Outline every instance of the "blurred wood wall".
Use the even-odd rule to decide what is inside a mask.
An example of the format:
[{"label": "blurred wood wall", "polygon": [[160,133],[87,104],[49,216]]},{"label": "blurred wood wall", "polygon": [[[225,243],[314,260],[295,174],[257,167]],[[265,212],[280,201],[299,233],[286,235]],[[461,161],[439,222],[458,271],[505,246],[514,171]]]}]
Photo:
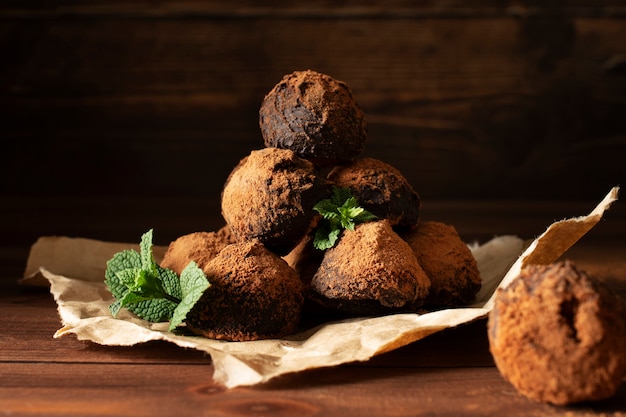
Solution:
[{"label": "blurred wood wall", "polygon": [[[79,206],[92,211],[95,223],[101,213],[115,213],[115,201],[138,207],[125,207],[126,213],[167,215],[169,207],[187,205],[188,223],[215,227],[219,217],[219,195],[225,178],[239,159],[263,145],[258,125],[258,108],[265,94],[288,72],[311,68],[347,82],[368,118],[370,132],[365,154],[385,160],[402,171],[424,200],[523,199],[599,200],[613,185],[626,185],[626,4],[619,0],[525,1],[486,0],[474,1],[324,1],[291,2],[240,0],[228,1],[57,1],[3,1],[0,7],[0,135],[3,144],[1,169],[3,204],[11,199],[41,206],[42,213]],[[60,229],[42,221],[41,232],[54,232]],[[71,225],[73,212],[65,210],[63,220]]]}]

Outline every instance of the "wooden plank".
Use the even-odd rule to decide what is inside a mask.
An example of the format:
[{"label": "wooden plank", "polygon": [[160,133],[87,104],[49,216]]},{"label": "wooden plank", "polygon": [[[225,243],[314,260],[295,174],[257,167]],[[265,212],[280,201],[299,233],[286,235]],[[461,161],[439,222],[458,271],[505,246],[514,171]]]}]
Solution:
[{"label": "wooden plank", "polygon": [[482,0],[469,3],[458,0],[438,1],[421,1],[393,0],[379,4],[372,2],[365,4],[354,0],[344,1],[340,4],[326,0],[309,1],[305,3],[285,4],[279,1],[265,1],[261,3],[248,0],[240,0],[228,2],[191,0],[183,1],[162,1],[157,4],[146,1],[139,1],[131,3],[109,0],[92,1],[87,4],[59,0],[26,5],[20,1],[3,5],[3,16],[12,18],[86,17],[107,17],[115,15],[131,18],[147,17],[152,18],[216,17],[233,16],[241,17],[278,16],[291,18],[304,15],[308,17],[317,16],[347,18],[356,16],[407,17],[428,17],[449,16],[466,17],[504,15],[549,15],[558,14],[595,16],[616,15],[624,15],[623,3],[618,0],[604,0],[600,2],[589,0],[582,0],[554,3],[509,4],[494,0]]},{"label": "wooden plank", "polygon": [[[34,415],[58,413],[69,416],[85,414],[86,410],[97,415],[146,416],[196,415],[201,409],[212,415],[232,416],[249,415],[279,416],[308,415],[343,416],[384,415],[409,416],[418,414],[453,415],[457,416],[498,415],[523,416],[538,414],[549,416],[563,415],[571,410],[532,402],[521,396],[502,379],[495,368],[465,368],[424,370],[389,368],[371,369],[345,366],[335,369],[325,369],[303,374],[287,376],[263,386],[225,391],[207,379],[206,367],[196,365],[125,365],[0,364],[0,370],[4,377],[0,383],[0,397],[5,412],[21,415]],[[606,416],[619,416],[626,405],[626,391],[621,390],[618,395],[608,401],[576,407],[574,412],[588,415],[599,412]]]},{"label": "wooden plank", "polygon": [[[552,78],[567,76],[559,71],[541,73],[542,59],[560,60],[580,78],[618,85],[619,79],[606,78],[604,62],[620,52],[626,32],[620,19],[578,19],[532,23],[507,18],[493,19],[439,19],[394,21],[385,19],[341,20],[312,19],[295,21],[267,18],[250,21],[130,21],[115,19],[96,21],[49,21],[40,23],[18,22],[8,24],[3,31],[2,45],[18,59],[5,62],[3,88],[15,98],[17,104],[30,97],[41,100],[41,105],[71,105],[71,97],[80,97],[84,106],[128,104],[142,106],[153,102],[153,111],[186,97],[190,108],[200,105],[215,110],[249,102],[255,96],[257,104],[283,74],[310,67],[330,74],[349,83],[366,109],[389,103],[389,97],[406,103],[483,97],[534,94],[552,82]],[[550,24],[558,26],[548,30]]]},{"label": "wooden plank", "polygon": [[[127,99],[128,104],[145,105],[146,101],[167,104],[173,100],[188,97],[190,107],[200,104],[209,108],[231,107],[256,96],[257,104],[283,75],[297,69],[311,68],[328,73],[349,83],[364,106],[371,107],[378,101],[388,102],[390,96],[407,101],[433,100],[532,92],[519,83],[524,75],[525,57],[515,53],[515,46],[519,42],[517,25],[510,19],[428,20],[424,21],[372,19],[356,20],[277,20],[268,17],[263,19],[223,21],[130,21],[119,19],[92,21],[49,21],[40,23],[40,36],[26,36],[35,29],[29,21],[9,24],[2,44],[15,47],[13,41],[23,39],[19,47],[31,51],[21,61],[8,61],[8,72],[16,77],[9,86],[17,98],[42,97],[42,104],[65,105],[64,98],[81,97],[84,105],[113,104]],[[596,22],[597,30],[604,26]]]},{"label": "wooden plank", "polygon": [[624,151],[624,120],[626,83],[620,72],[619,58],[626,35],[621,19],[563,19],[538,21],[503,18],[448,19],[275,19],[267,17],[250,20],[128,20],[124,19],[20,21],[11,22],[3,29],[0,44],[8,49],[8,63],[0,74],[0,110],[11,116],[2,121],[1,135],[9,138],[9,164],[3,165],[2,173],[9,177],[22,170],[23,156],[29,155],[34,164],[24,172],[25,182],[14,181],[7,184],[11,192],[21,192],[26,182],[46,193],[77,193],[90,187],[83,179],[88,177],[99,193],[124,193],[124,180],[134,184],[143,174],[140,166],[165,159],[168,168],[154,170],[154,183],[146,185],[145,194],[159,191],[188,196],[207,186],[206,168],[218,179],[207,184],[215,195],[234,164],[251,150],[262,146],[258,124],[258,108],[264,94],[286,73],[299,68],[314,68],[349,82],[371,123],[367,154],[386,160],[401,170],[425,198],[549,197],[548,184],[563,198],[588,198],[626,178],[620,161]]}]

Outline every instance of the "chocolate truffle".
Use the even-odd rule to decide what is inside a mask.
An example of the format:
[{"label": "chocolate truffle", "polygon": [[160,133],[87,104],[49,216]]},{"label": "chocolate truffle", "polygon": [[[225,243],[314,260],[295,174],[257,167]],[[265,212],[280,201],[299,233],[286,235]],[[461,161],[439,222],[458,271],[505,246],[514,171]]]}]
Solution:
[{"label": "chocolate truffle", "polygon": [[313,165],[310,161],[297,157],[292,150],[273,148],[266,148],[253,151],[236,166],[229,176],[223,189],[221,204],[223,217],[238,241],[257,239],[271,250],[280,255],[288,254],[310,229],[316,215],[312,206],[327,195],[328,188],[325,182],[317,175]]},{"label": "chocolate truffle", "polygon": [[283,337],[296,331],[299,323],[303,301],[303,287],[296,272],[288,266],[286,262],[270,251],[257,241],[249,241],[228,245],[202,269],[211,285],[188,314],[185,322],[193,333],[211,338],[235,341],[243,341]]},{"label": "chocolate truffle", "polygon": [[392,226],[411,226],[418,222],[421,201],[418,194],[399,170],[383,161],[369,157],[363,157],[348,164],[335,167],[328,175],[328,179],[338,186],[350,188],[361,206],[380,218],[388,219]]},{"label": "chocolate truffle", "polygon": [[312,160],[319,166],[333,165],[341,161],[351,160],[362,153],[367,135],[367,125],[365,117],[361,109],[354,99],[351,91],[347,84],[324,74],[310,70],[294,72],[285,76],[265,97],[260,108],[260,126],[266,147],[274,147],[292,150],[302,157]]},{"label": "chocolate truffle", "polygon": [[193,260],[201,270],[212,259],[226,246],[236,241],[234,237],[227,226],[225,226],[218,230],[213,232],[196,232],[181,236],[170,243],[160,264],[161,267],[171,269],[180,275],[184,268]]},{"label": "chocolate truffle", "polygon": [[293,250],[282,258],[299,274],[300,278],[305,285],[309,285],[321,262],[324,256],[324,251],[317,249],[313,246],[313,242],[314,238],[312,234],[307,234]]},{"label": "chocolate truffle", "polygon": [[311,282],[312,294],[320,304],[349,314],[360,315],[377,315],[401,311],[409,306],[418,304],[426,298],[430,285],[428,278],[418,263],[409,245],[396,234],[386,219],[358,224],[353,231],[344,230],[335,246],[326,250],[323,260]]},{"label": "chocolate truffle", "polygon": [[430,291],[425,304],[431,307],[448,307],[465,305],[472,302],[481,287],[481,279],[476,260],[453,226],[441,222],[431,221],[423,221],[399,234],[406,241],[413,250],[420,265],[430,279],[431,284]]},{"label": "chocolate truffle", "polygon": [[600,281],[577,269],[571,261],[567,260],[547,265],[531,265],[524,268],[519,275],[505,288],[497,291],[494,307],[488,319],[488,334],[490,349],[500,373],[522,394],[536,401],[561,405],[606,399],[616,392],[626,373],[626,321],[623,301]]}]

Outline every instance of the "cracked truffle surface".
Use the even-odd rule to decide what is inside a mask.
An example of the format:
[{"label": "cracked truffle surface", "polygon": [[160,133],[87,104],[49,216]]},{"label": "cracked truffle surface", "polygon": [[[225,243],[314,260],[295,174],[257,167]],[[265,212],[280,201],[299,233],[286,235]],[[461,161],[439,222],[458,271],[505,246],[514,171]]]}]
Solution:
[{"label": "cracked truffle surface", "polygon": [[367,124],[363,112],[352,96],[352,92],[346,83],[315,71],[308,70],[294,72],[285,76],[264,98],[259,111],[259,123],[266,147],[274,147],[292,150],[302,157],[312,160],[319,166],[333,165],[340,161],[349,161],[362,153],[367,135]]},{"label": "cracked truffle surface", "polygon": [[192,332],[211,338],[238,341],[254,340],[281,337],[295,332],[299,323],[304,298],[302,284],[297,274],[288,264],[257,241],[250,241],[228,245],[204,267],[204,272],[211,285],[188,314],[186,322]]},{"label": "cracked truffle surface", "polygon": [[223,217],[238,241],[257,239],[271,250],[280,255],[288,254],[309,231],[316,214],[312,207],[321,199],[325,197],[328,190],[324,181],[319,178],[312,163],[302,158],[297,157],[293,151],[275,148],[265,148],[253,151],[236,166],[229,176],[223,189],[221,204]]},{"label": "cracked truffle surface", "polygon": [[490,349],[500,372],[520,393],[536,401],[560,405],[608,398],[616,392],[626,373],[626,321],[623,301],[599,281],[577,269],[571,261],[564,261],[546,265],[531,265],[524,268],[519,276],[504,289],[498,290],[494,308],[490,314],[488,324]]},{"label": "cracked truffle surface", "polygon": [[327,250],[321,263],[310,284],[313,296],[323,305],[351,314],[375,315],[401,311],[409,306],[423,302],[428,293],[430,281],[418,263],[409,245],[396,234],[387,220],[378,220],[357,225],[354,231],[345,230],[335,246]]},{"label": "cracked truffle surface", "polygon": [[335,167],[328,175],[328,180],[341,187],[349,187],[360,205],[380,218],[388,219],[392,226],[412,226],[418,222],[421,202],[420,197],[400,171],[387,163],[371,157],[363,157],[348,164]]}]

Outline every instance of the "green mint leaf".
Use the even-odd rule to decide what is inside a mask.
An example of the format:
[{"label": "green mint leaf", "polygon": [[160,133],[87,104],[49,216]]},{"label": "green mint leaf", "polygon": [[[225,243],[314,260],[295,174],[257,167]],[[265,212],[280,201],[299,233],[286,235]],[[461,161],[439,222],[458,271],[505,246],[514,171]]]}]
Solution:
[{"label": "green mint leaf", "polygon": [[[314,236],[313,245],[315,249],[321,250],[325,250],[330,248],[334,246],[335,241],[332,241],[331,236],[333,232],[331,230],[320,225],[316,231]],[[339,230],[338,228],[334,230]]]},{"label": "green mint leaf", "polygon": [[345,187],[334,187],[331,198],[319,201],[313,208],[322,215],[322,219],[319,224],[314,236],[313,244],[316,249],[324,250],[333,247],[339,238],[342,229],[353,231],[356,224],[376,219],[377,217],[360,206],[349,188]]},{"label": "green mint leaf", "polygon": [[188,313],[208,287],[209,283],[203,272],[195,263],[191,263],[182,273],[180,279],[174,271],[161,267],[155,262],[152,249],[152,229],[143,235],[139,247],[141,251],[127,250],[115,254],[107,263],[107,268],[105,272],[105,283],[115,299],[108,308],[115,318],[121,309],[125,308],[139,317],[152,322],[170,321],[170,331],[180,325]]},{"label": "green mint leaf", "polygon": [[354,221],[352,219],[346,218],[342,218],[341,223],[341,227],[345,229],[350,231],[354,231],[355,225]]},{"label": "green mint leaf", "polygon": [[121,310],[122,306],[120,301],[116,300],[111,304],[109,306],[109,310],[113,317],[116,317],[119,311]]},{"label": "green mint leaf", "polygon": [[338,228],[329,231],[320,229],[317,230],[314,239],[313,244],[316,249],[323,250],[329,249],[333,247],[337,241],[342,230],[343,229]]},{"label": "green mint leaf", "polygon": [[[135,268],[121,271],[117,274],[121,282],[127,286],[127,293],[133,293],[146,300],[163,298],[175,301],[180,297],[180,291],[176,292],[175,290],[173,295],[164,289],[163,283],[164,281],[162,275],[153,275],[148,271],[141,269],[133,269]],[[123,306],[130,304],[130,302],[125,302]],[[137,299],[137,300],[133,302],[141,301]]]},{"label": "green mint leaf", "polygon": [[175,309],[178,303],[165,298],[142,300],[137,299],[126,307],[129,311],[131,311],[139,317],[145,320],[156,323],[169,321],[173,315]]},{"label": "green mint leaf", "polygon": [[153,230],[151,228],[149,231],[143,234],[141,239],[140,246],[140,251],[141,263],[142,269],[149,272],[153,276],[157,274],[156,270],[157,266],[153,256],[152,247]]},{"label": "green mint leaf", "polygon": [[312,208],[319,213],[325,218],[330,218],[338,216],[337,210],[337,205],[333,203],[330,199],[325,199],[320,201]]},{"label": "green mint leaf", "polygon": [[182,298],[182,293],[181,284],[180,280],[178,276],[174,271],[164,268],[157,266],[157,272],[161,282],[162,287],[172,300],[179,302]]},{"label": "green mint leaf", "polygon": [[341,229],[338,229],[338,228],[331,231],[328,236],[328,244],[331,246],[329,247],[333,247],[339,238],[341,231]]},{"label": "green mint leaf", "polygon": [[355,223],[363,223],[378,219],[376,218],[379,218],[375,215],[366,210],[363,210],[363,212],[359,214],[355,217],[354,218]]},{"label": "green mint leaf", "polygon": [[128,290],[128,283],[124,282],[119,274],[122,271],[130,269],[141,269],[141,260],[138,252],[131,250],[126,250],[116,253],[107,263],[107,268],[105,272],[105,283],[115,299],[121,299]]},{"label": "green mint leaf", "polygon": [[115,318],[121,309],[125,308],[142,318],[151,322],[167,321],[172,317],[175,307],[180,301],[181,293],[179,281],[175,273],[159,267],[154,260],[152,249],[152,229],[143,235],[140,245],[140,254],[132,250],[125,250],[114,255],[112,259],[107,262],[107,269],[105,273],[105,283],[116,300],[108,308]]},{"label": "green mint leaf", "polygon": [[180,285],[182,293],[182,300],[175,309],[172,317],[170,321],[169,330],[172,331],[184,321],[188,313],[198,301],[210,284],[202,270],[197,265],[194,261],[191,261],[181,273],[180,280]]},{"label": "green mint leaf", "polygon": [[140,293],[132,291],[128,291],[124,296],[123,298],[119,300],[120,306],[128,308],[128,307],[140,302],[145,301],[151,300],[153,298],[147,297],[145,296]]}]

